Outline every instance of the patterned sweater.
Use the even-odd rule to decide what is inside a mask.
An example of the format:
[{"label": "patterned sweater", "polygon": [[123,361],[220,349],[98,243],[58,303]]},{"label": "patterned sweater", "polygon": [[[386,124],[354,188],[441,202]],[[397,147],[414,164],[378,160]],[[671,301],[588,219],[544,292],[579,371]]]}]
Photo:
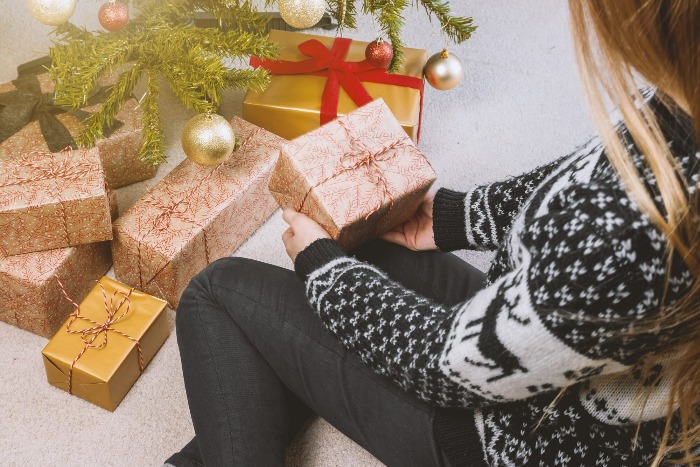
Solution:
[{"label": "patterned sweater", "polygon": [[[639,329],[640,321],[661,314],[667,255],[665,239],[627,194],[597,138],[572,154],[521,176],[460,193],[441,188],[434,203],[434,232],[437,245],[444,251],[459,249],[485,249],[498,251],[487,277],[487,286],[468,301],[449,308],[422,297],[392,281],[379,269],[349,256],[332,240],[318,240],[299,254],[294,267],[305,282],[308,298],[327,328],[351,351],[377,372],[427,403],[441,407],[435,424],[437,438],[453,465],[526,466],[647,466],[655,455],[663,428],[669,382],[667,377],[656,384],[642,414],[636,394],[639,388],[659,378],[638,371],[641,359],[674,343],[677,331]],[[689,117],[678,111],[670,111],[652,96],[650,103],[657,115],[694,196],[700,182],[700,158]],[[676,257],[666,298],[668,304],[679,299],[692,283],[692,273]],[[618,131],[660,207],[661,201],[643,157],[637,151],[624,126]],[[633,446],[638,420],[643,423]]]}]

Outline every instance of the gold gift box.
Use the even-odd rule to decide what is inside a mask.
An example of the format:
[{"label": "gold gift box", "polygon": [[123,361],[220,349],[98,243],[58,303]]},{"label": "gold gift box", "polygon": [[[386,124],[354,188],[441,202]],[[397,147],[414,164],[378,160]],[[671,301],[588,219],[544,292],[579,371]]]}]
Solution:
[{"label": "gold gift box", "polygon": [[[141,374],[137,341],[141,348],[144,368],[148,364],[169,335],[169,328],[166,310],[166,302],[103,276],[79,306],[79,315],[94,322],[71,316],[45,347],[42,352],[48,383],[70,393],[113,412]],[[67,331],[81,331],[98,327],[109,320],[105,302],[114,310],[114,320],[106,330],[95,330],[84,335]],[[128,301],[123,301],[124,293],[130,297]],[[86,342],[92,342],[92,347],[86,347]],[[100,284],[104,288],[105,298]]]},{"label": "gold gift box", "polygon": [[[264,91],[248,91],[243,102],[243,117],[250,122],[289,140],[296,138],[320,126],[320,111],[322,94],[327,81],[327,77],[310,75],[271,75],[271,82]],[[363,82],[365,89],[375,99],[382,97],[394,115],[409,136],[416,142],[418,137],[421,107],[421,92],[413,88],[377,83]],[[309,58],[299,51],[298,45],[310,39],[317,39],[329,49],[336,38],[273,30],[270,33],[270,40],[278,45],[278,60],[301,61]],[[409,48],[404,48],[404,62],[400,74],[422,79],[424,67],[428,57],[425,50]],[[365,59],[366,42],[352,41],[345,61],[361,61]],[[342,116],[358,108],[341,86],[338,107],[338,116]]]}]

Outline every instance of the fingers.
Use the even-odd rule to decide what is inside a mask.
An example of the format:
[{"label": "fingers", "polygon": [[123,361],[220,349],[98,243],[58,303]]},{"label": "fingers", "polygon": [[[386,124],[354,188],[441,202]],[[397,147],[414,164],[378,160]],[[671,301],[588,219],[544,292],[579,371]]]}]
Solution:
[{"label": "fingers", "polygon": [[401,246],[408,247],[406,240],[406,238],[404,234],[394,230],[385,233],[380,236],[380,238],[389,242],[397,244]]},{"label": "fingers", "polygon": [[287,207],[283,209],[282,213],[282,217],[284,221],[288,224],[291,224],[293,220],[299,213],[294,209],[290,207]]},{"label": "fingers", "polygon": [[294,233],[292,228],[290,227],[284,231],[282,235],[282,239],[285,243],[294,236]]}]

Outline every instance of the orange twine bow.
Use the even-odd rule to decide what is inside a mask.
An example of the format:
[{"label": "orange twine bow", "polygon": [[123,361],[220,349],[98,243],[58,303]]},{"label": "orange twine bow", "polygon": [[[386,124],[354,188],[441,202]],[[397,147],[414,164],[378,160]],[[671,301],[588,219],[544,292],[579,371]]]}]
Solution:
[{"label": "orange twine bow", "polygon": [[[70,181],[77,181],[89,174],[93,168],[93,164],[85,163],[81,157],[76,164],[72,156],[72,149],[70,146],[60,151],[61,156],[67,154],[61,161],[55,164],[55,154],[50,152],[38,151],[34,151],[27,154],[27,156],[32,156],[32,161],[28,157],[18,162],[20,166],[32,168],[39,173],[32,176],[12,179],[0,184],[0,188],[11,186],[18,186],[28,183],[46,180],[55,180],[55,197],[61,209],[61,216],[63,228],[63,233],[67,244],[71,243],[67,222],[65,205],[61,197],[61,188],[58,183],[58,179]],[[51,157],[53,163],[48,166],[34,162],[33,158],[44,157],[47,156]]]},{"label": "orange twine bow", "polygon": [[385,162],[396,156],[397,152],[393,150],[406,145],[406,139],[401,137],[386,141],[371,149],[360,138],[354,138],[343,120],[336,120],[346,133],[351,145],[355,146],[355,150],[342,155],[340,162],[340,168],[336,170],[330,175],[320,180],[307,191],[298,210],[300,212],[312,191],[332,179],[346,172],[352,172],[364,168],[366,174],[369,181],[376,185],[381,183],[383,193],[382,197],[364,218],[366,220],[382,207],[384,198],[389,200],[389,209],[393,208],[394,199],[384,172],[378,162],[383,161]]},{"label": "orange twine bow", "polygon": [[[108,318],[102,323],[95,321],[80,314],[80,306],[69,297],[61,281],[58,276],[54,275],[65,298],[76,307],[75,311],[70,315],[70,319],[66,325],[66,332],[70,334],[79,334],[85,345],[84,347],[72,362],[69,368],[68,379],[68,392],[72,395],[72,378],[74,366],[78,361],[86,352],[90,348],[100,349],[106,346],[108,342],[108,332],[113,332],[133,341],[136,345],[139,358],[139,368],[141,374],[145,368],[142,349],[139,341],[133,337],[111,326],[126,316],[130,310],[130,296],[134,289],[132,288],[126,293],[119,291],[115,291],[109,299],[103,285],[98,281],[104,299],[105,309]],[[93,325],[94,326],[83,330],[71,330],[70,328],[74,321],[80,319]],[[122,314],[116,317],[117,312],[126,302],[126,308]],[[115,308],[115,299],[119,295],[124,295]],[[99,345],[94,344],[95,340],[102,335],[103,339]]]}]

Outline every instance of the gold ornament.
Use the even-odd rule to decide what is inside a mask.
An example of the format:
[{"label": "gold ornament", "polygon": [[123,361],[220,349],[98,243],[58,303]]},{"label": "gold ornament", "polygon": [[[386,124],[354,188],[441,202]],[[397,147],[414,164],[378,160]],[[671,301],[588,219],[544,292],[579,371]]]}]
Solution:
[{"label": "gold ornament", "polygon": [[77,0],[28,0],[28,6],[31,14],[35,19],[44,24],[52,26],[57,26],[66,23],[75,11]]},{"label": "gold ornament", "polygon": [[425,66],[424,71],[426,79],[431,86],[439,90],[449,90],[461,83],[464,77],[464,69],[460,60],[456,55],[449,53],[447,49],[443,49],[443,51],[435,54],[429,58]]},{"label": "gold ornament", "polygon": [[235,149],[235,135],[232,127],[221,115],[206,113],[197,115],[188,121],[183,130],[181,138],[183,150],[189,159],[198,164],[208,166],[220,164],[229,158]]},{"label": "gold ornament", "polygon": [[291,26],[298,29],[306,29],[315,26],[322,18],[327,7],[327,0],[279,0],[278,4],[281,16],[284,21]]}]

